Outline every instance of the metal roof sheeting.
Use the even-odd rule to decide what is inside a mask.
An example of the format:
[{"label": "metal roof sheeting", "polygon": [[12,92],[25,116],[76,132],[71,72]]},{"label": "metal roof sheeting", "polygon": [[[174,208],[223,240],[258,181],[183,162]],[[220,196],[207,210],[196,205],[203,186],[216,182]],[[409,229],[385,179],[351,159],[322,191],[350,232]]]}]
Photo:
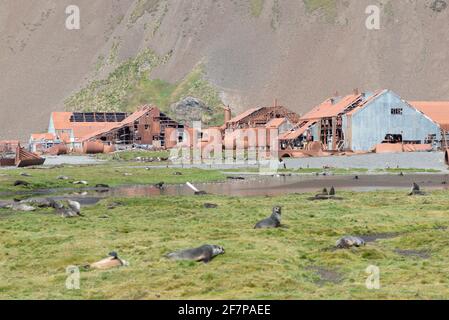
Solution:
[{"label": "metal roof sheeting", "polygon": [[443,130],[449,131],[449,101],[410,101],[409,103],[414,107],[426,115],[439,125]]}]

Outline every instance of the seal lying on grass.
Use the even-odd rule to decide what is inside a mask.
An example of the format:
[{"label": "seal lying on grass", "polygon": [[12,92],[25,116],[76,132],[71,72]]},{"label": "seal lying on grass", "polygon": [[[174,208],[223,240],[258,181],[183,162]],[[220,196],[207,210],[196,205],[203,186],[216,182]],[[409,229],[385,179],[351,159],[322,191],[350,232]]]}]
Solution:
[{"label": "seal lying on grass", "polygon": [[365,241],[362,239],[358,237],[350,236],[345,236],[337,241],[336,243],[336,247],[340,249],[347,249],[351,247],[360,247],[365,245]]},{"label": "seal lying on grass", "polygon": [[223,247],[216,245],[204,245],[197,248],[183,250],[167,254],[165,257],[172,260],[188,260],[207,263],[211,261],[215,256],[226,253]]},{"label": "seal lying on grass", "polygon": [[115,252],[110,252],[108,257],[92,264],[85,266],[86,269],[93,269],[102,270],[123,266],[128,266],[129,264],[128,262],[119,258],[117,253]]},{"label": "seal lying on grass", "polygon": [[260,221],[256,224],[254,228],[256,229],[275,228],[279,228],[281,225],[281,207],[279,206],[275,206],[272,210],[272,215],[269,217],[265,219]]}]

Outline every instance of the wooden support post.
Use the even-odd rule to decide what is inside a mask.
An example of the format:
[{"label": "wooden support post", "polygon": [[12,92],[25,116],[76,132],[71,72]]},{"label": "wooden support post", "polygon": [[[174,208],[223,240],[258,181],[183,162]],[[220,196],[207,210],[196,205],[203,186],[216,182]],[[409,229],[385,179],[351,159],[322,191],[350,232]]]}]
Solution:
[{"label": "wooden support post", "polygon": [[335,151],[337,148],[337,117],[333,117],[332,120],[332,148],[331,146],[332,151]]},{"label": "wooden support post", "polygon": [[446,130],[442,129],[441,130],[443,136],[444,146],[444,150],[447,150],[448,149],[447,145],[446,134]]}]

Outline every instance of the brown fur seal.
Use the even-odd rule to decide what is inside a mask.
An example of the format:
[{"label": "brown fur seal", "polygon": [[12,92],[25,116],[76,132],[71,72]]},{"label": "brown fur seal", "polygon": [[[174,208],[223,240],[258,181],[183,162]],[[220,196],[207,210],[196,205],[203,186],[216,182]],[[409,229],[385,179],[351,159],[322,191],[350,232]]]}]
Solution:
[{"label": "brown fur seal", "polygon": [[85,267],[92,269],[103,270],[113,268],[115,267],[126,266],[128,265],[128,262],[119,258],[116,252],[111,252],[108,257]]},{"label": "brown fur seal", "polygon": [[365,245],[365,241],[362,239],[358,237],[350,236],[345,236],[337,241],[336,243],[336,247],[340,249],[347,249],[351,247],[360,247]]},{"label": "brown fur seal", "polygon": [[417,195],[425,195],[425,193],[419,189],[421,188],[420,187],[417,183],[413,183],[413,185],[411,189],[411,192],[409,194],[410,196]]},{"label": "brown fur seal", "polygon": [[318,194],[317,194],[313,197],[312,197],[308,199],[312,201],[319,200],[343,200],[343,198],[339,197],[336,196],[336,191],[333,185],[328,193],[326,188],[323,189],[322,193]]},{"label": "brown fur seal", "polygon": [[281,225],[281,212],[282,210],[280,206],[275,206],[272,210],[272,215],[269,217],[265,219],[260,221],[256,224],[254,228],[256,229],[275,228],[279,228]]},{"label": "brown fur seal", "polygon": [[182,260],[201,261],[205,263],[209,262],[218,255],[224,254],[225,252],[224,248],[220,246],[214,245],[204,245],[197,248],[183,250],[167,254],[165,257],[172,260]]}]

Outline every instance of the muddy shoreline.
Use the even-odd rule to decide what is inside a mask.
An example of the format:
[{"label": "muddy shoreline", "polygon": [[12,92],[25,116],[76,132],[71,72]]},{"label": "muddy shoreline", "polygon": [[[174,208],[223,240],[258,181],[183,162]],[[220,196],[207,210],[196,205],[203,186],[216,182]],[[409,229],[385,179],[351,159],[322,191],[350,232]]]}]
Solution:
[{"label": "muddy shoreline", "polygon": [[[196,184],[197,189],[206,191],[210,194],[228,196],[277,196],[298,193],[312,193],[333,186],[340,191],[366,192],[380,190],[408,190],[415,181],[425,190],[449,190],[449,175],[443,174],[418,174],[390,175],[325,176],[302,175],[298,176],[290,175],[272,177],[262,176],[244,176],[240,179],[231,179],[223,182],[203,183]],[[95,202],[91,199],[99,199],[115,197],[141,197],[164,196],[186,196],[193,195],[193,191],[185,185],[166,185],[161,189],[152,185],[125,185],[106,189],[90,187],[82,188],[41,189],[36,190],[0,193],[1,197],[65,197],[85,199],[90,198],[90,203]]]}]

